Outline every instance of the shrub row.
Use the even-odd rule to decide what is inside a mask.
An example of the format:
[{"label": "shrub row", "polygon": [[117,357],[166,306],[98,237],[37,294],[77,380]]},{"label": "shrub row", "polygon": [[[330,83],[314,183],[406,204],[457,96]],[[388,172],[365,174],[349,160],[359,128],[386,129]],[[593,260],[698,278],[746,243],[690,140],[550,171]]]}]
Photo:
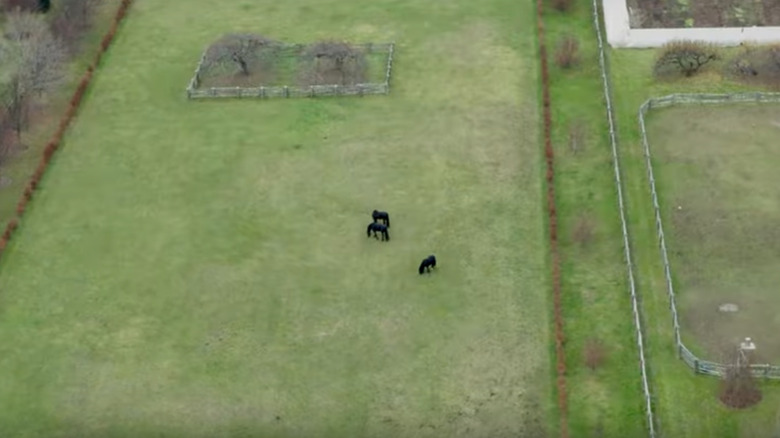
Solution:
[{"label": "shrub row", "polygon": [[88,67],[71,99],[67,110],[61,119],[56,131],[44,149],[40,162],[30,179],[16,207],[17,216],[9,221],[3,234],[0,238],[0,253],[4,250],[14,232],[17,228],[29,202],[38,188],[41,180],[53,156],[60,146],[66,130],[75,116],[93,76],[95,70],[103,54],[109,48],[119,26],[133,0],[122,0],[109,30],[103,39],[92,64]]},{"label": "shrub row", "polygon": [[560,437],[568,438],[568,410],[566,382],[566,369],[564,348],[564,331],[562,311],[560,271],[560,260],[557,233],[558,228],[554,182],[554,155],[551,137],[552,121],[551,112],[550,83],[547,48],[545,42],[545,36],[543,18],[544,7],[543,0],[537,0],[537,26],[539,45],[539,56],[541,64],[542,98],[544,143],[546,168],[547,198],[551,262],[552,270],[552,287],[554,311],[556,364],[557,376],[556,383],[558,394],[558,402],[560,414]]}]

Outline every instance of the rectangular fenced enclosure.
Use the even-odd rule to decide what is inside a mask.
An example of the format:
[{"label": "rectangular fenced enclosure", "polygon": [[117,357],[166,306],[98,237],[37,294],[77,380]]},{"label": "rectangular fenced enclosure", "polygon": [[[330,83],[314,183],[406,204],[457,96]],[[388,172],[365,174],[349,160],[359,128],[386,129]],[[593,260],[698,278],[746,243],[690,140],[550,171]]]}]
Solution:
[{"label": "rectangular fenced enclosure", "polygon": [[[763,248],[772,250],[762,242],[774,240],[765,234],[773,228],[753,223],[767,212],[754,211],[756,206],[765,205],[768,190],[776,185],[763,181],[768,176],[775,173],[771,158],[748,146],[754,143],[771,144],[765,140],[775,135],[770,131],[780,128],[780,120],[771,119],[772,115],[780,113],[763,108],[745,108],[739,112],[724,104],[780,104],[780,93],[744,93],[740,94],[679,94],[650,99],[639,108],[639,120],[661,254],[675,336],[675,347],[681,359],[697,373],[722,377],[731,365],[699,359],[683,343],[680,333],[682,325],[687,325],[699,344],[709,345],[709,354],[740,336],[756,338],[759,346],[758,364],[750,365],[753,376],[780,380],[780,366],[765,363],[778,361],[779,345],[773,341],[772,321],[763,312],[773,305],[754,292],[743,294],[742,289],[761,289],[760,284],[774,281],[761,263],[771,262]],[[748,317],[727,319],[712,309],[725,298],[740,302]],[[686,113],[669,114],[662,120],[645,121],[651,110],[678,106],[689,109]],[[668,207],[662,208],[656,186],[659,170],[663,176]],[[684,312],[679,309],[675,288],[678,283],[686,288]],[[655,158],[651,157],[648,131],[652,130],[656,124],[654,140]],[[708,103],[705,118],[690,111],[696,105],[703,109]],[[672,229],[664,232],[662,216],[672,221]],[[676,258],[677,274],[672,276],[670,253]],[[674,173],[668,169],[675,165],[688,167],[687,171]],[[685,132],[697,133],[696,141],[685,141]],[[666,236],[672,236],[675,242],[673,253],[669,248]],[[678,174],[685,174],[685,184],[675,179]],[[664,164],[656,172],[653,167],[653,161]],[[698,261],[693,272],[690,263],[692,257]],[[729,132],[711,132],[719,126]],[[657,138],[662,130],[667,142]],[[687,129],[686,123],[695,125],[696,129]],[[663,124],[664,130],[657,129],[659,122]],[[664,144],[677,140],[672,147]],[[682,146],[699,146],[691,150]],[[765,164],[756,166],[756,159]],[[712,340],[703,334],[713,334]],[[715,193],[714,198],[702,201]],[[720,114],[730,110],[733,114]]]},{"label": "rectangular fenced enclosure", "polygon": [[347,95],[388,94],[395,43],[365,44],[325,43],[293,44],[269,43],[249,52],[246,60],[238,58],[235,54],[214,61],[212,54],[217,43],[205,49],[186,91],[189,99],[208,98],[280,98],[317,97]]}]

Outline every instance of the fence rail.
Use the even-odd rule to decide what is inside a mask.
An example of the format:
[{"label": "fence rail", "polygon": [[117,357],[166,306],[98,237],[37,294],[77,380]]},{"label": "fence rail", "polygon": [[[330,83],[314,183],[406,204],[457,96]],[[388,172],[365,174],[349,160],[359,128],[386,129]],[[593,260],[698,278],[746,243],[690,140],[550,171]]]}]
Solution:
[{"label": "fence rail", "polygon": [[629,239],[622,188],[621,175],[614,114],[611,97],[611,90],[608,67],[601,27],[599,3],[597,0],[593,0],[592,4],[594,24],[597,36],[600,70],[603,83],[603,89],[607,115],[615,181],[622,232],[624,252],[633,318],[636,334],[636,340],[639,357],[639,368],[645,407],[646,422],[650,438],[655,438],[656,432],[652,403],[652,397],[648,377],[644,346],[644,338],[641,320],[641,309],[639,305]]},{"label": "fence rail", "polygon": [[[279,98],[320,97],[331,96],[388,94],[390,89],[390,82],[395,43],[370,44],[355,44],[354,47],[376,52],[387,52],[386,69],[383,82],[377,82],[349,85],[330,85],[290,86],[292,85],[249,87],[216,87],[200,88],[202,71],[208,48],[204,51],[186,90],[188,99],[219,98],[258,98],[262,99]],[[306,47],[299,44],[284,46],[290,50],[299,51]]]},{"label": "fence rail", "polygon": [[[698,374],[721,376],[725,375],[730,366],[700,359],[691,352],[682,342],[674,288],[663,227],[652,164],[650,148],[646,130],[645,116],[649,110],[684,104],[717,104],[740,103],[780,103],[780,93],[771,93],[754,92],[750,93],[724,94],[675,94],[649,99],[640,106],[638,115],[643,148],[655,217],[656,227],[661,257],[663,265],[674,332],[674,339],[678,357]],[[750,368],[751,374],[757,378],[780,379],[780,366],[765,364],[752,364]]]}]

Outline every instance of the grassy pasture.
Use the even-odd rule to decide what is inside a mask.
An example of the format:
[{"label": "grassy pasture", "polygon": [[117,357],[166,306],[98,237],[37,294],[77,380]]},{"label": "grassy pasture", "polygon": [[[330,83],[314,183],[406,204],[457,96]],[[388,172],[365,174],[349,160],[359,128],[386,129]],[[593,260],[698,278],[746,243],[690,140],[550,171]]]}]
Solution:
[{"label": "grassy pasture", "polygon": [[[732,355],[734,347],[746,336],[752,337],[759,346],[755,359],[760,363],[780,363],[780,340],[776,337],[780,329],[780,302],[775,289],[780,282],[779,256],[773,244],[778,240],[774,225],[779,219],[780,175],[777,171],[777,137],[780,132],[780,105],[683,106],[651,112],[648,121],[648,138],[661,185],[662,209],[670,242],[670,260],[677,283],[683,330],[705,349],[701,352],[705,359],[721,360]],[[724,303],[736,303],[740,309],[737,313],[721,313],[717,308]]]},{"label": "grassy pasture", "polygon": [[[704,436],[761,438],[772,438],[780,428],[780,384],[767,382],[762,383],[764,401],[751,409],[736,411],[725,408],[717,399],[719,388],[718,379],[695,375],[677,358],[673,347],[671,318],[658,245],[637,116],[638,108],[646,99],[674,93],[721,93],[747,91],[751,88],[724,79],[717,71],[723,65],[717,65],[700,76],[684,80],[656,82],[650,74],[655,54],[653,50],[610,50],[612,77],[620,143],[621,163],[627,199],[628,215],[639,290],[641,295],[654,397],[654,407],[662,436],[698,438]],[[656,182],[663,195],[666,188],[663,176],[656,175]],[[703,132],[696,141],[704,144],[713,140],[709,134]],[[699,351],[693,339],[687,336],[686,341],[695,351]],[[627,369],[625,373],[634,373],[634,369]]]},{"label": "grassy pasture", "polygon": [[[12,243],[0,261],[0,336],[0,436],[350,436],[545,436],[550,414],[548,307],[542,209],[533,4],[503,0],[483,2],[354,1],[224,2],[164,2],[138,0],[96,76],[87,100]],[[204,45],[226,32],[258,32],[281,40],[307,42],[334,36],[353,41],[397,41],[397,54],[391,95],[360,99],[187,102],[183,92]],[[364,236],[372,208],[388,209],[392,214],[391,242],[382,244]],[[441,264],[434,276],[420,278],[415,271],[421,257],[435,252]]]},{"label": "grassy pasture", "polygon": [[[552,69],[552,106],[554,113],[554,143],[556,150],[558,209],[561,216],[561,250],[563,255],[567,366],[572,436],[646,436],[642,405],[634,330],[631,318],[605,112],[590,2],[577,2],[573,11],[564,15],[550,10],[545,17],[551,51],[565,34],[579,38],[581,64],[572,70]],[[655,50],[609,50],[614,103],[617,114],[619,150],[635,270],[644,318],[645,345],[649,366],[658,436],[679,437],[774,437],[780,427],[780,385],[768,383],[762,384],[764,402],[745,411],[729,411],[716,399],[719,380],[695,375],[676,357],[672,345],[671,318],[669,311],[638,128],[637,113],[640,104],[648,98],[679,92],[724,92],[745,91],[747,87],[726,81],[717,71],[725,66],[717,64],[702,75],[688,80],[657,82],[650,75]],[[588,341],[595,338],[603,341],[607,353],[605,362],[594,371],[585,367],[583,356]],[[577,149],[572,149],[572,127],[576,126]]]}]

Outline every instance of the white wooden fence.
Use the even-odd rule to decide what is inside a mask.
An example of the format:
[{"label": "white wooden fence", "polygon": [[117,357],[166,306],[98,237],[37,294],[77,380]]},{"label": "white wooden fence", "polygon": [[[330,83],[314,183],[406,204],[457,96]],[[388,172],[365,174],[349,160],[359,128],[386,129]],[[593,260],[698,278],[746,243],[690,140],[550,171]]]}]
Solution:
[{"label": "white wooden fence", "polygon": [[645,408],[646,422],[649,438],[655,438],[656,430],[652,402],[652,398],[648,375],[646,358],[644,346],[644,338],[641,320],[641,308],[639,304],[631,253],[630,242],[627,225],[622,187],[619,155],[618,151],[614,111],[611,98],[611,90],[608,67],[601,27],[598,0],[592,0],[593,19],[598,41],[600,70],[603,84],[603,89],[606,106],[615,181],[621,225],[626,268],[629,285],[629,291],[638,352],[639,371]]}]

